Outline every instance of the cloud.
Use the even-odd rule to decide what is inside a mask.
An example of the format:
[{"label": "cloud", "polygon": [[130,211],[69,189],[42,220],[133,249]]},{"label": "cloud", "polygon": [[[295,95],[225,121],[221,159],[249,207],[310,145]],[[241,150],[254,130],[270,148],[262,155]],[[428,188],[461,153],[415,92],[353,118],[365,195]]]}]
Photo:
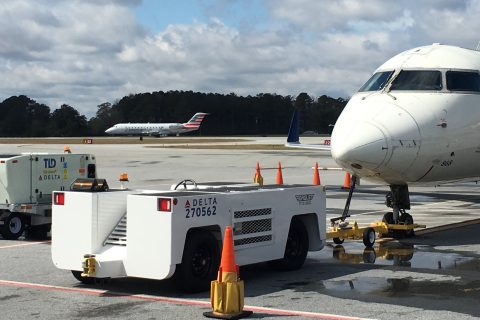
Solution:
[{"label": "cloud", "polygon": [[[478,40],[480,0],[459,1],[433,0],[420,1],[404,0],[389,2],[378,0],[363,1],[357,0],[259,0],[247,2],[216,0],[197,0],[209,11],[208,20],[199,19],[189,24],[172,24],[159,31],[147,30],[135,16],[134,7],[142,4],[140,0],[101,0],[75,1],[17,0],[0,3],[0,98],[23,94],[56,108],[65,103],[72,105],[82,113],[91,116],[96,112],[96,105],[106,101],[112,102],[131,93],[164,90],[188,90],[248,95],[268,92],[295,96],[302,91],[314,95],[350,96],[360,87],[374,69],[394,54],[416,46],[438,42],[474,48]],[[258,10],[262,5],[262,13],[253,20],[248,14],[249,7]],[[230,21],[233,10],[240,7],[243,15]]]},{"label": "cloud", "polygon": [[[120,81],[116,78],[117,66],[114,57],[116,52],[120,52],[125,42],[130,42],[143,37],[147,32],[139,25],[129,7],[109,1],[68,1],[51,1],[46,6],[46,1],[34,1],[20,0],[0,3],[0,71],[2,75],[0,82],[0,90],[3,99],[11,95],[24,94],[47,103],[55,109],[65,102],[79,108],[81,112],[91,113],[99,103],[113,99],[110,92]],[[124,5],[133,1],[123,1]]]}]

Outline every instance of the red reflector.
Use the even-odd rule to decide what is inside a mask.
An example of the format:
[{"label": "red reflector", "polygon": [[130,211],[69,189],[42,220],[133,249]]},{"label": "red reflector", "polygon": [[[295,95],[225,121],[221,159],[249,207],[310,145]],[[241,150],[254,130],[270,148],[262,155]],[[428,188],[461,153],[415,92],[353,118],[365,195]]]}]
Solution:
[{"label": "red reflector", "polygon": [[158,201],[158,211],[172,212],[171,211],[171,207],[172,209],[171,203],[171,199],[169,198],[159,198]]},{"label": "red reflector", "polygon": [[17,163],[19,161],[17,160],[12,160],[12,163]]},{"label": "red reflector", "polygon": [[1,160],[0,163],[5,163],[5,161],[3,160]]},{"label": "red reflector", "polygon": [[55,192],[54,195],[54,205],[64,205],[65,199],[65,194],[63,193],[59,193]]}]

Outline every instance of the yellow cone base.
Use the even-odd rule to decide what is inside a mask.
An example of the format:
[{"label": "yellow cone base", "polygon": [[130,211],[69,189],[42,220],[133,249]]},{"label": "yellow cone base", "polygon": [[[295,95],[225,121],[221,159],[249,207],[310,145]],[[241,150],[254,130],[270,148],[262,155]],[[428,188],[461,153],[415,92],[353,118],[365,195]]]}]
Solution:
[{"label": "yellow cone base", "polygon": [[256,183],[260,185],[261,187],[263,184],[263,177],[260,175],[255,174],[254,179],[254,183]]},{"label": "yellow cone base", "polygon": [[238,319],[250,316],[254,312],[248,311],[243,311],[244,301],[244,285],[243,281],[229,282],[220,282],[215,280],[211,282],[211,302],[213,311],[203,313],[205,317],[221,319]]},{"label": "yellow cone base", "polygon": [[204,312],[203,315],[208,318],[223,319],[239,319],[248,317],[254,313],[251,311],[243,311],[239,314],[233,314],[235,315],[229,314],[218,314],[214,312]]}]

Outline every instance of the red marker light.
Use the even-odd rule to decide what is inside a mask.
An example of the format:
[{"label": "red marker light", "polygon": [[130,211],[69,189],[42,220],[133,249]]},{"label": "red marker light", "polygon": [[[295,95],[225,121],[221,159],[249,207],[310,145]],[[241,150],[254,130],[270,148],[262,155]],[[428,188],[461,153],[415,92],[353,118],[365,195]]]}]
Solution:
[{"label": "red marker light", "polygon": [[64,205],[65,201],[65,195],[64,193],[56,192],[54,194],[54,205]]},{"label": "red marker light", "polygon": [[159,198],[158,201],[158,211],[171,212],[172,206],[172,202],[170,198]]}]

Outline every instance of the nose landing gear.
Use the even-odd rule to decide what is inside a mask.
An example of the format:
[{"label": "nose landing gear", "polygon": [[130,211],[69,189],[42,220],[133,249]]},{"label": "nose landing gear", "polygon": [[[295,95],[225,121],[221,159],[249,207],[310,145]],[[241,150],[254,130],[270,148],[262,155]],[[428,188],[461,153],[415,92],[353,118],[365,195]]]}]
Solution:
[{"label": "nose landing gear", "polygon": [[[382,221],[387,224],[406,225],[414,225],[413,217],[405,211],[410,209],[410,203],[408,187],[407,185],[390,185],[390,192],[386,196],[386,200],[385,202],[386,206],[392,208],[394,212],[389,212],[384,215]],[[414,229],[398,230],[393,229],[389,231],[389,235],[395,238],[399,238],[410,237],[414,236]]]},{"label": "nose landing gear", "polygon": [[331,238],[336,245],[343,243],[344,239],[352,239],[357,240],[362,239],[366,247],[370,248],[374,245],[377,233],[382,236],[398,238],[410,237],[414,235],[414,228],[424,228],[427,226],[414,224],[412,216],[404,210],[410,209],[409,191],[407,185],[390,185],[391,192],[386,195],[386,206],[393,208],[393,212],[386,213],[383,218],[383,222],[376,222],[372,223],[367,227],[361,227],[354,221],[352,226],[346,219],[350,217],[349,210],[351,200],[356,183],[357,177],[353,175],[352,180],[352,184],[342,216],[330,219],[331,225],[327,232],[327,238]]}]

